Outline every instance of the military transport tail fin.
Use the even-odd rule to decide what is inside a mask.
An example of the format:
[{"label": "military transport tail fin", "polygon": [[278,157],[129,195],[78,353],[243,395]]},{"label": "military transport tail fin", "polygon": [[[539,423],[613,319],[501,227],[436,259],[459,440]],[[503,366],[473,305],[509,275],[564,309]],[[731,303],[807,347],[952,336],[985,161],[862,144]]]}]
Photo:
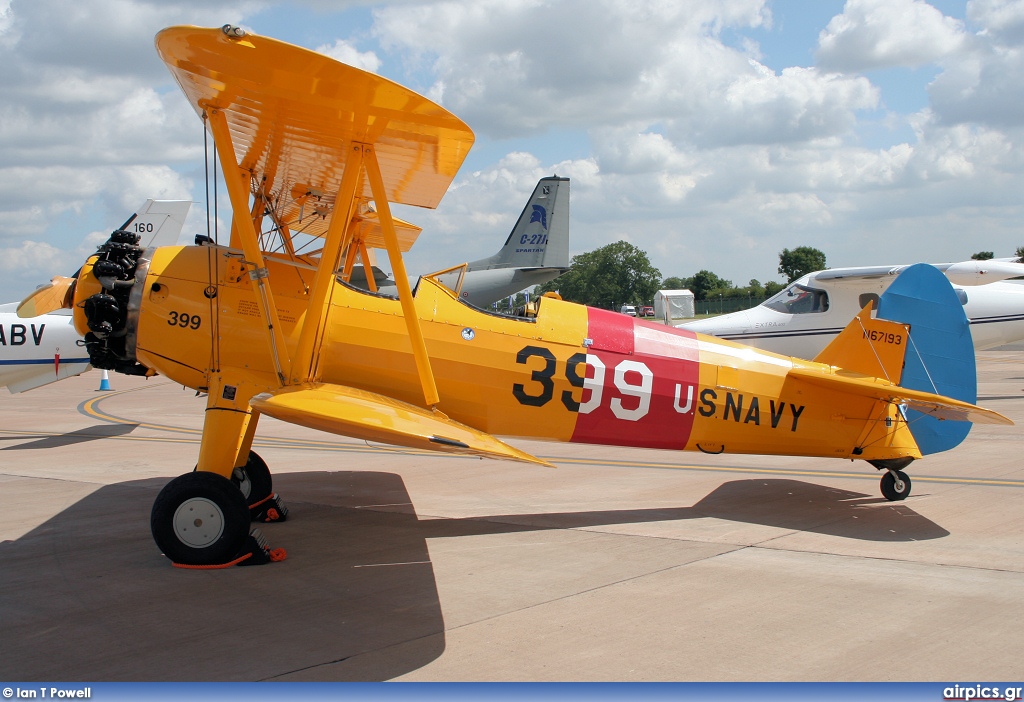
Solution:
[{"label": "military transport tail fin", "polygon": [[468,264],[467,271],[509,268],[552,268],[565,269],[569,267],[568,245],[569,223],[569,179],[555,176],[541,178],[516,224],[502,248],[494,255]]},{"label": "military transport tail fin", "polygon": [[176,245],[191,205],[191,200],[165,200],[149,199],[137,213],[120,228],[130,230],[140,235],[140,244],[143,248]]}]

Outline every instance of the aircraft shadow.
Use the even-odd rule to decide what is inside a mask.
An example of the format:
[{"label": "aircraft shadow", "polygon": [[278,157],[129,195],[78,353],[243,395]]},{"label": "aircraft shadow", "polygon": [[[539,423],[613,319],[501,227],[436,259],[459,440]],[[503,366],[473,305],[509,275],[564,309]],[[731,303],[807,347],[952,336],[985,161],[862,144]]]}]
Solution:
[{"label": "aircraft shadow", "polygon": [[479,517],[463,520],[428,520],[422,523],[428,528],[427,538],[501,532],[502,527],[489,528],[486,523],[502,523],[518,526],[520,530],[576,528],[681,520],[709,517],[736,522],[763,525],[787,530],[816,533],[868,541],[899,542],[929,540],[948,536],[949,532],[902,503],[892,503],[880,497],[788,479],[749,479],[726,482],[691,507],[590,512],[507,515]]},{"label": "aircraft shadow", "polygon": [[904,506],[881,505],[862,494],[790,480],[742,480],[725,483],[692,507],[488,516],[459,519],[418,519],[401,477],[385,472],[288,473],[275,477],[276,487],[292,507],[292,520],[262,527],[272,547],[285,546],[290,554],[285,563],[210,571],[174,569],[153,545],[148,528],[149,508],[164,479],[126,482],[102,487],[15,541],[0,542],[0,618],[5,624],[0,642],[0,678],[10,680],[186,680],[235,681],[277,679],[387,680],[419,668],[440,656],[445,649],[445,628],[427,539],[711,517],[876,541],[938,538],[949,533]]},{"label": "aircraft shadow", "polygon": [[114,424],[104,423],[80,429],[60,435],[37,438],[39,435],[14,436],[4,437],[8,440],[16,440],[20,438],[31,439],[38,439],[26,443],[5,447],[0,450],[7,451],[46,449],[67,446],[85,442],[125,435],[131,433],[139,425],[135,424]]}]

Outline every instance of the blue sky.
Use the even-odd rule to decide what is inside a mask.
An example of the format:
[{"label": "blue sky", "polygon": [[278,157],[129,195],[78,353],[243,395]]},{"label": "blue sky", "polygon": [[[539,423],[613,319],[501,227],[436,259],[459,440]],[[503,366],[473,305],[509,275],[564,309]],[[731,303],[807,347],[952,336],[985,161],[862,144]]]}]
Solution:
[{"label": "blue sky", "polygon": [[422,273],[492,254],[505,238],[538,178],[554,173],[572,178],[570,251],[577,254],[624,238],[645,250],[664,276],[686,276],[707,268],[734,282],[777,280],[778,251],[803,245],[821,248],[832,266],[962,260],[982,249],[1009,257],[1024,241],[1021,199],[1024,169],[1024,93],[1018,85],[1024,62],[1024,0],[822,0],[715,0],[667,3],[650,0],[471,0],[377,2],[152,0],[90,0],[0,0],[0,300],[15,300],[55,273],[71,273],[89,251],[149,196],[195,200],[186,235],[206,231],[201,126],[154,53],[152,37],[164,25],[237,23],[251,31],[319,50],[412,87],[445,105],[473,127],[478,141],[438,211],[404,210],[398,214],[425,227],[407,262],[410,271]]}]

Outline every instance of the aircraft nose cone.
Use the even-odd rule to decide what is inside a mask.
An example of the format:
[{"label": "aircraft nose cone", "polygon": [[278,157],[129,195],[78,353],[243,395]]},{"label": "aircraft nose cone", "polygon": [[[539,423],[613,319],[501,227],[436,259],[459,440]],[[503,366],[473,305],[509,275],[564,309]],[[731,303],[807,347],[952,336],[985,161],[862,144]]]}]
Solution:
[{"label": "aircraft nose cone", "polygon": [[721,336],[746,333],[751,326],[747,310],[732,313],[686,323],[680,326],[699,333]]}]

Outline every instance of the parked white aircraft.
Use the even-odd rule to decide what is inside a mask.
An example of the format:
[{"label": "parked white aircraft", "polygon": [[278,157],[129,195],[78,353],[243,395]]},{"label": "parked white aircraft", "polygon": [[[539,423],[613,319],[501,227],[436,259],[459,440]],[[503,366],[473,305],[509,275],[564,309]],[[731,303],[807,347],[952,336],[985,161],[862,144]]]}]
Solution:
[{"label": "parked white aircraft", "polygon": [[[73,325],[71,310],[63,309],[29,319],[18,317],[19,302],[0,305],[0,386],[6,386],[11,393],[19,393],[85,372],[90,369],[89,358]],[[146,246],[172,245],[176,243],[191,204],[187,201],[150,199],[119,228],[140,234]]]},{"label": "parked white aircraft", "polygon": [[[811,273],[793,282],[784,290],[758,306],[751,309],[679,325],[688,329],[790,356],[812,359],[846,326],[842,320],[848,320],[869,303],[876,302],[905,265],[831,269]],[[965,308],[976,351],[1024,339],[1024,281],[1006,280],[1024,275],[1024,265],[1010,260],[971,261],[936,265],[951,282]]]}]

